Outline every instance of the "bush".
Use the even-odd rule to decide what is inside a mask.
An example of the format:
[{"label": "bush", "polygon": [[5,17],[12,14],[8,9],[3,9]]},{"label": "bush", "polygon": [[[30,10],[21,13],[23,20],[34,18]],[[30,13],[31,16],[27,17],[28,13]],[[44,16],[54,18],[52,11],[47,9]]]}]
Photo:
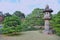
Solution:
[{"label": "bush", "polygon": [[14,15],[12,16],[6,17],[3,22],[3,26],[2,31],[3,34],[14,34],[12,33],[16,34],[18,32],[22,31],[21,22],[19,18],[20,17],[18,17]]}]

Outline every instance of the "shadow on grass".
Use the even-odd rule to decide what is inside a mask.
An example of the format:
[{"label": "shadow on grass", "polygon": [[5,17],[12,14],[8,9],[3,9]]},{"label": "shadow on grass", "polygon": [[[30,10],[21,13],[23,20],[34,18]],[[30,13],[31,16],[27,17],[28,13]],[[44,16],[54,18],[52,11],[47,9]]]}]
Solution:
[{"label": "shadow on grass", "polygon": [[14,34],[8,33],[10,34],[3,34],[1,35],[8,36],[20,36],[25,34],[23,33],[18,33]]}]

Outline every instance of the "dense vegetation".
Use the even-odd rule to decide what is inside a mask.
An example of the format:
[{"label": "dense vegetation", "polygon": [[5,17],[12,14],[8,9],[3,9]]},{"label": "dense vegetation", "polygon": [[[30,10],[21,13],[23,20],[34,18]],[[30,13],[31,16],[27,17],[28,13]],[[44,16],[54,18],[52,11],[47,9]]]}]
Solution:
[{"label": "dense vegetation", "polygon": [[6,17],[3,22],[3,26],[2,30],[4,34],[13,33],[11,34],[16,34],[16,33],[21,31],[22,30],[21,23],[20,19],[16,16],[8,16],[10,17]]},{"label": "dense vegetation", "polygon": [[[13,15],[12,15],[8,13],[7,12],[4,16],[4,21],[2,22],[3,26],[2,30],[1,28],[3,34],[16,34],[21,31],[22,31],[23,26],[22,28],[21,23],[21,18],[19,17],[24,17],[24,15],[22,15],[18,10],[19,13],[15,12]],[[19,14],[20,13],[22,16],[17,16],[17,14]],[[14,14],[17,13],[16,15]]]},{"label": "dense vegetation", "polygon": [[[8,13],[6,13],[2,16],[4,16],[4,19],[2,23],[3,25],[2,32],[5,33],[15,33],[16,34],[18,32],[25,30],[31,30],[35,29],[35,30],[37,29],[32,26],[43,26],[44,24],[43,15],[44,17],[43,13],[44,15],[43,10],[44,9],[35,8],[30,14],[25,17],[24,13],[23,13],[20,11],[15,11],[12,15]],[[56,14],[51,14],[52,20],[50,22],[52,23],[50,24],[53,29],[55,30],[55,34],[60,35],[60,11]]]},{"label": "dense vegetation", "polygon": [[41,26],[44,24],[43,21],[43,9],[41,9],[37,8],[33,10],[31,14],[30,14],[26,17],[26,21],[27,19],[31,25],[34,26],[38,25]]},{"label": "dense vegetation", "polygon": [[[43,9],[39,9],[39,8],[37,8],[33,10],[32,13],[26,16],[25,20],[23,21],[22,26],[25,27],[25,30],[36,30],[37,28],[35,28],[34,26],[43,26],[44,25],[44,20],[43,20]],[[38,29],[39,29],[39,28]]]},{"label": "dense vegetation", "polygon": [[55,14],[52,16],[51,25],[56,32],[56,34],[60,36],[60,11],[56,14]]}]

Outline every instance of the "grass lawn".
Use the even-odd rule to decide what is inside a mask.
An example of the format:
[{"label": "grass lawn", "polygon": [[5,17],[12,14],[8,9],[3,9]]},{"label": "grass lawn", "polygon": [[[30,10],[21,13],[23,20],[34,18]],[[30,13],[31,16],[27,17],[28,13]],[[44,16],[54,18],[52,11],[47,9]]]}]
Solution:
[{"label": "grass lawn", "polygon": [[21,32],[24,34],[17,36],[1,36],[0,34],[0,40],[60,40],[60,37],[59,37],[55,35],[49,35],[41,33],[38,31],[29,31],[25,32]]}]

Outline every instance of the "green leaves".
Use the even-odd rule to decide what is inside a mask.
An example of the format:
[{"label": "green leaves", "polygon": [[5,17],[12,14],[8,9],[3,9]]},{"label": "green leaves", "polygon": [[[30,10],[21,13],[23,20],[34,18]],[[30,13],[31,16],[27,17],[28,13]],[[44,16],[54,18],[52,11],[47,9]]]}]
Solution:
[{"label": "green leaves", "polygon": [[33,26],[36,25],[40,25],[40,26],[44,24],[43,17],[43,9],[41,9],[37,8],[33,10],[32,13],[27,16],[26,19],[28,23],[29,24]]},{"label": "green leaves", "polygon": [[30,29],[32,30],[35,29],[34,26],[40,26],[44,25],[43,14],[43,9],[41,9],[37,8],[33,10],[32,13],[27,16],[26,17],[26,18],[21,24],[22,27],[25,27],[23,28],[27,30]]},{"label": "green leaves", "polygon": [[58,14],[53,15],[53,17],[51,21],[53,23],[51,24],[53,27],[54,30],[55,28],[56,34],[60,36],[60,12],[56,13]]},{"label": "green leaves", "polygon": [[15,11],[14,14],[19,17],[21,18],[25,18],[25,15],[20,11]]},{"label": "green leaves", "polygon": [[13,16],[5,17],[4,21],[3,22],[3,28],[2,29],[3,33],[7,33],[5,34],[11,33],[15,33],[13,32],[17,33],[15,32],[20,32],[22,28],[21,26],[21,22],[19,18],[20,17],[18,17],[14,15]]}]

